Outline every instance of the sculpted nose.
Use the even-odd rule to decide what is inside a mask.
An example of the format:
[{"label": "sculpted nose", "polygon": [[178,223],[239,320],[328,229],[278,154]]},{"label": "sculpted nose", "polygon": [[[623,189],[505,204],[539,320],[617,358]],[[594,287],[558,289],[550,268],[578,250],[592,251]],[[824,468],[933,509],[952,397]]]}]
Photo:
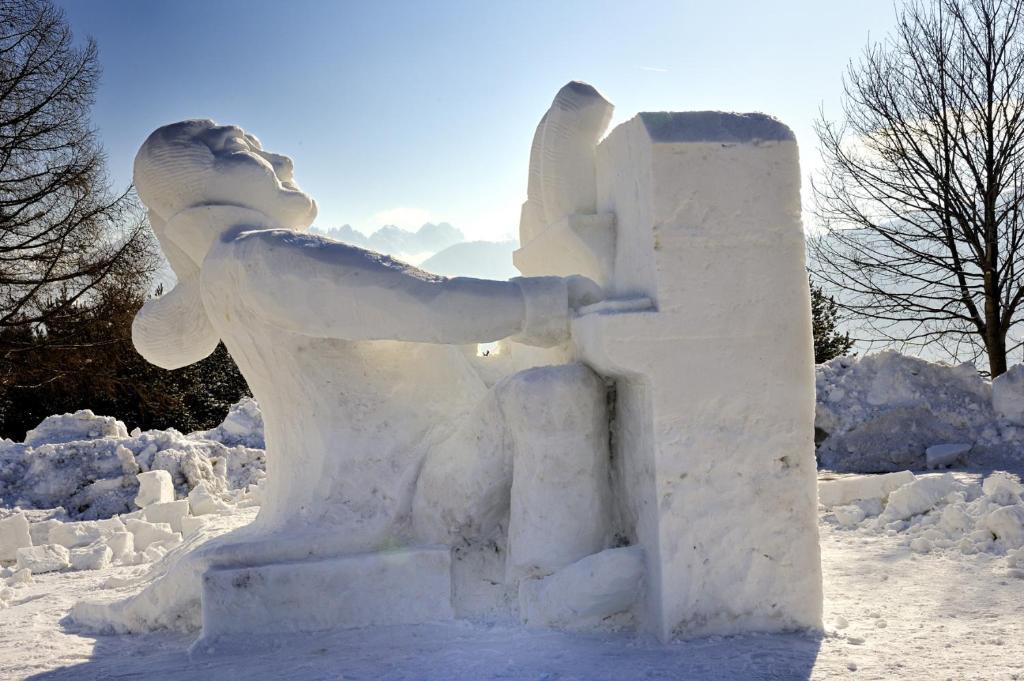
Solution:
[{"label": "sculpted nose", "polygon": [[261,151],[257,152],[266,159],[273,167],[276,174],[281,181],[291,181],[294,176],[294,167],[293,162],[289,157],[268,152]]}]

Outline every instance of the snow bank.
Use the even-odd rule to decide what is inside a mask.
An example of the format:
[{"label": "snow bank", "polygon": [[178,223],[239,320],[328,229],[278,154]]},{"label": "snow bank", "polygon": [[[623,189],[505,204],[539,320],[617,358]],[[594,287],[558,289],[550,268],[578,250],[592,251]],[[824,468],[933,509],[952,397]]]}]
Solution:
[{"label": "snow bank", "polygon": [[[1024,486],[1015,475],[997,470],[980,483],[950,473],[915,476],[880,499],[850,501],[850,495],[821,494],[822,503],[829,511],[825,518],[841,526],[855,528],[871,533],[895,536],[912,551],[920,553],[949,550],[966,554],[985,553],[1006,556],[1008,568],[1015,569],[1019,561],[1024,566]],[[880,480],[891,476],[855,476],[841,480],[846,486],[876,491],[886,488]],[[845,505],[831,505],[838,500]],[[835,484],[823,481],[822,486]]]},{"label": "snow bank", "polygon": [[232,408],[224,423],[213,430],[184,435],[173,429],[128,433],[123,423],[108,417],[97,417],[87,410],[48,418],[30,432],[24,443],[0,441],[0,502],[3,506],[25,509],[49,509],[62,507],[72,519],[95,520],[133,511],[142,480],[157,470],[169,475],[172,488],[169,492],[162,482],[155,489],[143,489],[143,505],[185,497],[202,482],[214,493],[256,485],[265,475],[263,444],[262,419],[256,402],[245,398]]},{"label": "snow bank", "polygon": [[[246,444],[263,444],[262,418],[254,400],[245,400],[234,406],[223,424],[209,431],[184,435],[173,430],[128,433],[121,422],[84,411],[48,418],[22,443],[0,441],[0,503],[0,539],[0,562],[18,569],[21,581],[36,573],[64,570],[93,570],[161,561],[188,539],[189,546],[252,519],[244,507],[256,505],[252,492],[264,477],[264,452]],[[231,516],[226,526],[215,518]]]},{"label": "snow bank", "polygon": [[49,416],[34,429],[28,431],[24,443],[30,446],[49,443],[59,443],[106,438],[124,438],[129,435],[124,423],[111,417],[97,416],[90,410],[81,410],[71,414]]},{"label": "snow bank", "polygon": [[859,357],[840,357],[816,367],[817,400],[815,425],[821,442],[817,452],[820,464],[831,471],[878,472],[944,467],[970,461],[983,452],[996,450],[1018,456],[1024,451],[1024,411],[1024,368],[1014,368],[991,384],[979,375],[972,365],[948,366],[886,351]]}]

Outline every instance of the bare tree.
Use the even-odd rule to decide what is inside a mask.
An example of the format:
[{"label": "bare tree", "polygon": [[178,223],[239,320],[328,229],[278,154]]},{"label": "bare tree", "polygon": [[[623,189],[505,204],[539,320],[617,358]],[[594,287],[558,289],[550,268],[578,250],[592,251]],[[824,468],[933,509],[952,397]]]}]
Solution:
[{"label": "bare tree", "polygon": [[851,63],[844,80],[843,121],[831,123],[822,116],[817,125],[826,170],[813,182],[817,213],[824,231],[811,240],[812,268],[816,278],[837,294],[836,302],[867,331],[865,339],[944,349],[952,359],[973,360],[986,356],[992,377],[1006,371],[1008,353],[1021,346],[1016,330],[1024,291],[1024,224],[1021,211],[1024,198],[1024,42],[1021,35],[1024,0],[910,0],[901,12],[895,32],[882,43],[869,46],[859,60]]},{"label": "bare tree", "polygon": [[1,0],[0,5],[0,328],[45,323],[52,315],[73,316],[86,307],[90,297],[109,276],[154,267],[149,240],[138,206],[130,192],[111,194],[105,174],[105,159],[88,120],[100,74],[96,45],[91,39],[78,48],[62,13],[47,0]]}]

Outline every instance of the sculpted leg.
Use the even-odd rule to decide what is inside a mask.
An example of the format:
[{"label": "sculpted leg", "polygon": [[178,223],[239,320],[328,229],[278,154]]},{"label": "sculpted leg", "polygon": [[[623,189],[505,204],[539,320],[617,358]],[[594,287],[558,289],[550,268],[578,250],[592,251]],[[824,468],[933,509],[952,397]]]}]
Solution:
[{"label": "sculpted leg", "polygon": [[608,539],[610,508],[608,424],[605,383],[583,364],[531,368],[508,378],[495,388],[513,442],[514,456],[506,572],[508,582],[527,576],[545,575],[604,548]]},{"label": "sculpted leg", "polygon": [[512,484],[512,447],[495,392],[491,390],[451,438],[431,451],[421,468],[413,504],[414,533],[419,541],[454,545],[458,539],[473,541],[490,538],[498,534],[508,512],[510,491]]}]

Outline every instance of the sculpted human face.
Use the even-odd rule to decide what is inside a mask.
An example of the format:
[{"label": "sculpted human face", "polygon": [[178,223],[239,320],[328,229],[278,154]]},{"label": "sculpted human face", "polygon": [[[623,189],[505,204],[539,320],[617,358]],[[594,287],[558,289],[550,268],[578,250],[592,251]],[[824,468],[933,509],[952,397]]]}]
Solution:
[{"label": "sculpted human face", "polygon": [[[197,206],[226,205],[247,208],[260,212],[266,217],[267,226],[292,229],[306,229],[316,216],[316,203],[299,188],[294,179],[292,162],[288,157],[264,151],[258,139],[236,126],[219,126],[207,120],[177,122],[160,128],[147,139],[136,157],[134,176],[139,195],[155,217],[154,229],[162,230],[180,212]],[[161,242],[177,240],[173,228],[168,226],[166,233],[158,234]]]}]

